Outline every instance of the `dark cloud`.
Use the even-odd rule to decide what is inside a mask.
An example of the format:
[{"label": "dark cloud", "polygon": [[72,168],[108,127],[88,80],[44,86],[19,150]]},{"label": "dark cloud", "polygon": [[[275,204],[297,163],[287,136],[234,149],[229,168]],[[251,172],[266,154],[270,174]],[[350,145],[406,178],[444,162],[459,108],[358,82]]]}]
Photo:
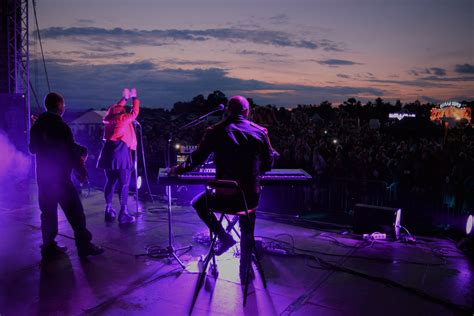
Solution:
[{"label": "dark cloud", "polygon": [[469,77],[453,77],[437,76],[431,75],[433,76],[420,77],[419,80],[430,81],[452,82],[469,81],[474,81],[474,77],[473,76]]},{"label": "dark cloud", "polygon": [[367,81],[375,83],[388,84],[394,84],[406,86],[418,87],[429,88],[427,87],[434,88],[440,88],[445,87],[452,86],[452,84],[446,83],[433,82],[426,80],[394,80],[374,79],[368,79],[370,80],[365,80]]},{"label": "dark cloud", "polygon": [[273,53],[263,52],[252,50],[244,50],[237,51],[237,54],[242,55],[249,55],[265,57],[286,57],[289,55],[287,54],[283,54]]},{"label": "dark cloud", "polygon": [[338,45],[331,41],[325,39],[320,42],[303,38],[299,38],[292,34],[280,31],[256,29],[222,28],[199,30],[179,30],[175,29],[161,30],[148,30],[124,29],[120,28],[108,29],[93,27],[72,27],[68,28],[60,27],[51,27],[41,31],[43,39],[60,39],[75,42],[89,46],[92,45],[119,49],[126,46],[144,45],[149,46],[155,46],[172,44],[178,41],[205,41],[213,39],[217,40],[235,42],[246,42],[284,47],[291,47],[309,49],[314,49],[321,48],[329,51],[338,49]]},{"label": "dark cloud", "polygon": [[423,75],[427,75],[444,76],[446,75],[446,71],[444,68],[436,67],[433,67],[429,68],[414,68],[408,71],[409,74],[416,77]]},{"label": "dark cloud", "polygon": [[375,79],[375,77],[372,72],[368,72],[364,73],[357,73],[354,75],[356,78],[363,79]]},{"label": "dark cloud", "polygon": [[[241,94],[251,97],[259,104],[270,104],[293,106],[299,103],[316,103],[327,99],[332,100],[341,100],[351,96],[366,95],[375,96],[381,96],[385,93],[379,89],[370,87],[330,86],[312,86],[289,84],[275,84],[257,80],[247,80],[230,77],[226,70],[218,68],[184,70],[180,69],[159,68],[149,61],[126,64],[93,65],[83,64],[62,64],[48,59],[48,68],[52,89],[62,93],[66,98],[68,106],[82,108],[99,108],[106,107],[117,100],[123,87],[137,87],[139,94],[144,106],[153,107],[171,107],[176,101],[186,101],[199,94],[207,94],[217,89],[228,95]],[[36,89],[41,97],[47,91],[44,85]],[[39,78],[39,82],[44,82],[44,78]]]},{"label": "dark cloud", "polygon": [[474,74],[474,65],[473,65],[466,63],[464,64],[459,64],[455,65],[454,71],[457,73],[462,74]]},{"label": "dark cloud", "polygon": [[289,17],[285,14],[278,14],[280,15],[276,15],[269,18],[270,23],[275,24],[288,24],[289,22]]},{"label": "dark cloud", "polygon": [[446,74],[446,70],[442,68],[437,67],[433,67],[429,69],[433,72],[434,75],[439,76],[445,76]]},{"label": "dark cloud", "polygon": [[423,101],[436,104],[441,102],[441,100],[439,99],[434,98],[427,96],[421,96],[421,98]]},{"label": "dark cloud", "polygon": [[337,78],[338,77],[346,79],[349,79],[351,77],[349,75],[343,74],[337,74]]},{"label": "dark cloud", "polygon": [[408,72],[417,77],[413,80],[396,80],[384,79],[370,78],[366,81],[377,83],[388,84],[395,84],[405,86],[417,87],[422,88],[441,88],[454,86],[460,82],[467,82],[474,81],[474,76],[456,77],[450,76],[446,76],[446,72],[444,69],[436,67],[430,67],[432,68],[413,69]]},{"label": "dark cloud", "polygon": [[318,63],[322,65],[326,65],[335,67],[339,66],[343,66],[360,65],[360,63],[355,62],[347,60],[337,59],[329,59],[325,60],[321,60],[315,61]]},{"label": "dark cloud", "polygon": [[[424,95],[420,97],[422,100],[430,103],[439,104],[446,101],[446,99],[442,99],[434,98],[428,96],[424,96]],[[449,98],[451,100],[464,101],[469,101],[467,102],[474,100],[474,96],[469,97],[467,96],[459,95],[455,95]]]},{"label": "dark cloud", "polygon": [[458,95],[454,96],[450,99],[455,100],[470,102],[474,101],[474,94],[470,95],[472,96],[460,95]]},{"label": "dark cloud", "polygon": [[90,19],[78,19],[77,22],[83,24],[91,24],[95,23],[95,21]]},{"label": "dark cloud", "polygon": [[322,39],[318,41],[319,45],[324,49],[322,50],[333,52],[343,52],[345,49],[345,45],[340,43],[337,43],[331,40],[327,39]]},{"label": "dark cloud", "polygon": [[135,55],[135,53],[131,52],[119,52],[111,50],[112,51],[100,52],[78,51],[72,51],[64,52],[64,54],[69,55],[71,55],[81,59],[91,60],[94,59],[113,59],[131,57]]},{"label": "dark cloud", "polygon": [[225,63],[221,61],[207,60],[189,60],[171,59],[167,59],[165,60],[160,61],[167,64],[180,65],[199,65],[203,66],[203,65],[207,66],[212,65],[220,65]]},{"label": "dark cloud", "polygon": [[[61,57],[58,57],[54,58],[50,58],[47,60],[46,61],[47,66],[49,64],[47,63],[66,64],[74,64],[78,63],[78,60],[74,58],[67,58]],[[42,63],[42,61],[39,61],[38,58],[41,58],[41,55],[37,54],[36,55],[32,54],[30,56],[31,59],[29,60],[35,60]]]}]

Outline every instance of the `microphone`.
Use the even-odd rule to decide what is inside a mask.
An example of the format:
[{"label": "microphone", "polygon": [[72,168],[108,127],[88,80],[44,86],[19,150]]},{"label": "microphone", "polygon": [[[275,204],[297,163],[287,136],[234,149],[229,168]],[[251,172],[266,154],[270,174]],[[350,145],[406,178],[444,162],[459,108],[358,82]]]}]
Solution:
[{"label": "microphone", "polygon": [[201,123],[202,120],[211,115],[217,112],[221,111],[226,107],[222,104],[219,104],[216,109],[213,110],[194,120],[186,124],[179,129],[183,129],[191,127],[192,127],[200,123]]}]

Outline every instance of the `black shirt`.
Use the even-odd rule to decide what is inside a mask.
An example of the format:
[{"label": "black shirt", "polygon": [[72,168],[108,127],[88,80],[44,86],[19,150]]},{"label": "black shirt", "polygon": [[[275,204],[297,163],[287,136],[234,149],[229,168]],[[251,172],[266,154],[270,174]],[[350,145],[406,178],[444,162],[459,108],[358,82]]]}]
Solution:
[{"label": "black shirt", "polygon": [[233,180],[238,182],[245,191],[260,191],[259,184],[259,176],[271,169],[273,162],[273,152],[266,129],[248,120],[245,116],[232,116],[208,128],[205,133],[198,147],[190,156],[185,170],[190,170],[204,163],[210,154],[214,152],[214,161],[216,168],[216,179]]},{"label": "black shirt", "polygon": [[43,112],[33,125],[30,131],[30,140],[29,149],[32,154],[36,154],[37,172],[37,177],[39,181],[60,181],[66,179],[70,179],[70,175],[73,168],[77,167],[80,162],[81,155],[86,155],[87,149],[75,143],[71,129],[62,119],[59,115],[49,112]]}]

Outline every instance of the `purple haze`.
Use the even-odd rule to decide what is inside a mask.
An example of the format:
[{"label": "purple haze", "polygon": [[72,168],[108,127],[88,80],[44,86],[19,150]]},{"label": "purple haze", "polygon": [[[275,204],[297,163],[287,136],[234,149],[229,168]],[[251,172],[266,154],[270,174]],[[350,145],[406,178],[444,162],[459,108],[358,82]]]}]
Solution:
[{"label": "purple haze", "polygon": [[7,182],[16,181],[21,180],[26,178],[30,169],[31,163],[30,157],[23,153],[17,150],[15,146],[11,143],[6,134],[0,129],[0,183]]}]

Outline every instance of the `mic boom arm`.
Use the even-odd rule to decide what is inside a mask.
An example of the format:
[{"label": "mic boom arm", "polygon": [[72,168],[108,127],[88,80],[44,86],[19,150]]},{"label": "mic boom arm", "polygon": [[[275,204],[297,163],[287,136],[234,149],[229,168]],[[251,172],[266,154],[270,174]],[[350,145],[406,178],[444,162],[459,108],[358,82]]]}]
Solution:
[{"label": "mic boom arm", "polygon": [[199,124],[202,120],[211,115],[224,109],[224,105],[222,104],[221,104],[216,109],[186,124],[179,128],[180,130],[189,128]]}]

